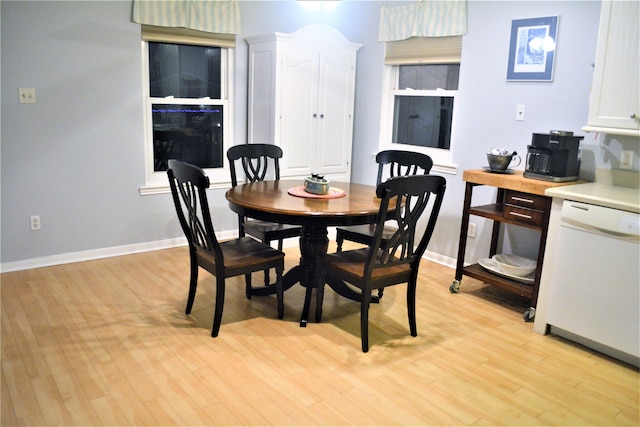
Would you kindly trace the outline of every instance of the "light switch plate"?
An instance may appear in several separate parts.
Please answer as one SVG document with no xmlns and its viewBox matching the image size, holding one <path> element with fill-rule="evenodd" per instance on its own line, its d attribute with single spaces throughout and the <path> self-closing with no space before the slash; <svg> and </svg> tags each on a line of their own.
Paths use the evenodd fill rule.
<svg viewBox="0 0 640 427">
<path fill-rule="evenodd" d="M 525 105 L 523 104 L 518 104 L 516 107 L 516 116 L 515 120 L 518 121 L 524 121 L 525 117 Z"/>
</svg>

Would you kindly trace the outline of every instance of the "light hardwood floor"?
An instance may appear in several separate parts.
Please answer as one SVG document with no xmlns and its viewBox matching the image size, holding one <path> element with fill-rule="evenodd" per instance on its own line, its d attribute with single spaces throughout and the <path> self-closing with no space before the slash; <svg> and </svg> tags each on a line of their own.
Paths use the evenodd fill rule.
<svg viewBox="0 0 640 427">
<path fill-rule="evenodd" d="M 404 285 L 387 289 L 381 303 L 370 309 L 370 353 L 362 354 L 360 346 L 358 304 L 326 290 L 323 321 L 301 329 L 298 324 L 304 290 L 297 285 L 285 294 L 285 320 L 277 320 L 275 297 L 245 299 L 242 279 L 230 279 L 219 338 L 210 338 L 214 286 L 213 277 L 202 271 L 193 314 L 184 315 L 189 269 L 186 247 L 141 254 L 2 274 L 2 344 L 1 425 L 632 425 L 639 425 L 639 370 L 555 337 L 538 335 L 521 318 L 527 302 L 465 277 L 459 295 L 448 291 L 454 271 L 426 261 L 421 266 L 417 306 L 418 338 L 409 337 Z M 287 264 L 292 267 L 299 257 L 296 249 L 288 249 Z"/>
</svg>

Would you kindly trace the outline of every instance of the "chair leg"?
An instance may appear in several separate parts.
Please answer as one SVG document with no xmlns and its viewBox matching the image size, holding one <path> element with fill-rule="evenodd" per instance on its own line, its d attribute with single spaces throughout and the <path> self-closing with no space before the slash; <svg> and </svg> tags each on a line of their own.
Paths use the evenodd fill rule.
<svg viewBox="0 0 640 427">
<path fill-rule="evenodd" d="M 186 307 L 185 312 L 187 315 L 191 313 L 196 293 L 198 277 L 198 266 L 195 254 L 191 254 L 190 259 L 190 282 L 189 287 L 188 298 Z"/>
<path fill-rule="evenodd" d="M 305 297 L 301 319 L 300 326 L 302 327 L 306 327 L 308 320 L 310 305 L 313 287 L 307 287 L 305 291 Z"/>
<path fill-rule="evenodd" d="M 408 317 L 411 336 L 415 337 L 417 336 L 416 313 L 416 309 L 415 305 L 416 301 L 416 285 L 417 279 L 415 278 L 409 281 L 407 289 L 407 299 Z"/>
<path fill-rule="evenodd" d="M 315 313 L 316 322 L 319 323 L 321 322 L 322 310 L 323 301 L 324 295 L 324 284 L 322 284 L 318 286 L 316 293 L 316 315 Z"/>
<path fill-rule="evenodd" d="M 217 337 L 219 332 L 222 316 L 224 304 L 225 292 L 225 278 L 223 277 L 216 276 L 216 290 L 215 307 L 213 323 L 211 337 Z"/>
<path fill-rule="evenodd" d="M 276 267 L 276 291 L 277 303 L 278 319 L 283 319 L 284 315 L 284 295 L 282 279 L 283 271 L 283 266 Z"/>
<path fill-rule="evenodd" d="M 339 252 L 342 252 L 342 247 L 344 239 L 341 233 L 340 234 L 339 230 L 336 236 L 337 250 L 335 251 Z"/>
<path fill-rule="evenodd" d="M 269 286 L 270 282 L 269 271 L 267 268 L 265 271 L 264 269 L 264 287 Z M 278 250 L 282 251 L 282 239 L 278 239 Z M 266 245 L 270 245 L 270 241 L 265 238 L 261 241 Z"/>
<path fill-rule="evenodd" d="M 378 298 L 381 299 L 382 299 L 384 291 L 384 288 L 379 288 L 378 291 Z"/>
<path fill-rule="evenodd" d="M 251 275 L 250 273 L 245 275 L 245 284 L 246 282 L 245 288 L 245 292 L 247 299 L 251 299 L 252 295 L 252 286 Z"/>
<path fill-rule="evenodd" d="M 368 314 L 371 296 L 371 291 L 369 290 L 365 291 L 364 288 L 362 292 L 361 307 L 361 332 L 362 350 L 365 354 L 369 349 L 368 338 Z"/>
</svg>

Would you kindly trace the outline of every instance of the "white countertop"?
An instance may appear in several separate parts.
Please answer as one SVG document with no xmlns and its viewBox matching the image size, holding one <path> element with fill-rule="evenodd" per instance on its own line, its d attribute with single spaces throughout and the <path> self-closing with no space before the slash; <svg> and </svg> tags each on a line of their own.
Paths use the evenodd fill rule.
<svg viewBox="0 0 640 427">
<path fill-rule="evenodd" d="M 545 196 L 570 200 L 602 206 L 617 209 L 638 213 L 640 213 L 640 190 L 633 188 L 595 182 L 586 183 L 550 188 L 545 191 Z"/>
</svg>

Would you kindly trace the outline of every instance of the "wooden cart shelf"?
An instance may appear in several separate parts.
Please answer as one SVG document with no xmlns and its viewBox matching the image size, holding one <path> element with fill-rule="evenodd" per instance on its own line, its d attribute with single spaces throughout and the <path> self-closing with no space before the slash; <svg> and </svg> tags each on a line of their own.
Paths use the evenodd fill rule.
<svg viewBox="0 0 640 427">
<path fill-rule="evenodd" d="M 470 277 L 480 280 L 487 283 L 492 283 L 508 291 L 527 298 L 532 298 L 533 286 L 518 282 L 514 280 L 494 274 L 480 266 L 481 265 L 476 263 L 463 268 L 463 274 Z"/>
<path fill-rule="evenodd" d="M 530 299 L 530 307 L 524 314 L 524 319 L 531 322 L 534 318 L 543 260 L 551 205 L 551 199 L 543 194 L 547 188 L 578 183 L 574 182 L 557 183 L 525 178 L 522 171 L 516 171 L 512 174 L 495 174 L 482 170 L 468 170 L 463 172 L 463 179 L 466 183 L 464 204 L 455 279 L 450 287 L 452 293 L 458 293 L 463 275 L 474 278 Z M 493 227 L 489 253 L 490 257 L 496 254 L 501 224 L 511 224 L 541 231 L 541 237 L 538 251 L 536 272 L 533 284 L 528 285 L 488 271 L 478 264 L 464 265 L 470 214 L 493 220 Z M 495 203 L 471 207 L 474 186 L 489 185 L 498 189 Z"/>
</svg>

